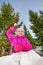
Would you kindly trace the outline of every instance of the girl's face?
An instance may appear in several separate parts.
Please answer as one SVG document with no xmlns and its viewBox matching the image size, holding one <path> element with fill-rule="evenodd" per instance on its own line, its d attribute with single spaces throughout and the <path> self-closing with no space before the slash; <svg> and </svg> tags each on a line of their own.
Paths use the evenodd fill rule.
<svg viewBox="0 0 43 65">
<path fill-rule="evenodd" d="M 23 36 L 24 34 L 24 30 L 19 28 L 16 30 L 18 36 Z"/>
</svg>

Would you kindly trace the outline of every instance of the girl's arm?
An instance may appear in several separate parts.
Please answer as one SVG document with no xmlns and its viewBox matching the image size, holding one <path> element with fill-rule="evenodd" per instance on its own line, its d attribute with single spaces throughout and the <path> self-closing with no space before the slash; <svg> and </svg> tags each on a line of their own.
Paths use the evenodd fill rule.
<svg viewBox="0 0 43 65">
<path fill-rule="evenodd" d="M 15 25 L 11 27 L 7 30 L 6 34 L 7 36 L 11 43 L 13 41 L 14 37 L 15 36 L 11 33 L 18 27 Z"/>
</svg>

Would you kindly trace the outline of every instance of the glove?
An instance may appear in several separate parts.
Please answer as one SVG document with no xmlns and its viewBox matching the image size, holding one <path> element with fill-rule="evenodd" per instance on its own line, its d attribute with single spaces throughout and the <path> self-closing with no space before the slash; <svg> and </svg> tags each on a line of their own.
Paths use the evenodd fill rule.
<svg viewBox="0 0 43 65">
<path fill-rule="evenodd" d="M 14 22 L 14 27 L 16 25 L 17 26 L 16 22 L 15 24 Z"/>
</svg>

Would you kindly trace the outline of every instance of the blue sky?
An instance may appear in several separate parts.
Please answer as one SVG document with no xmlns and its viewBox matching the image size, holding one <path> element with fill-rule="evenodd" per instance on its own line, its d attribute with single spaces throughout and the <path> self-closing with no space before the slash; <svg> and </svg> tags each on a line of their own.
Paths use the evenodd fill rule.
<svg viewBox="0 0 43 65">
<path fill-rule="evenodd" d="M 43 12 L 43 0 L 0 0 L 0 7 L 2 3 L 3 5 L 3 2 L 8 3 L 9 2 L 15 10 L 17 12 L 19 12 L 20 17 L 20 21 L 24 21 L 23 22 L 29 30 L 29 25 L 30 25 L 28 13 L 29 13 L 29 10 L 34 10 L 32 11 L 39 12 L 37 11 L 42 10 Z M 34 35 L 30 29 L 29 32 L 30 30 L 30 32 L 34 37 Z"/>
</svg>

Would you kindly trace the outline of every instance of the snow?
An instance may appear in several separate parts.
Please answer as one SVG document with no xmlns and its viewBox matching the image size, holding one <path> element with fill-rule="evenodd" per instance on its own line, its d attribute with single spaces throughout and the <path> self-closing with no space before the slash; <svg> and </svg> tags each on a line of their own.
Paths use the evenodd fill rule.
<svg viewBox="0 0 43 65">
<path fill-rule="evenodd" d="M 38 55 L 35 51 L 31 50 L 31 51 L 26 52 L 14 53 L 10 55 L 6 56 L 0 57 L 0 65 L 43 65 L 43 58 Z"/>
</svg>

